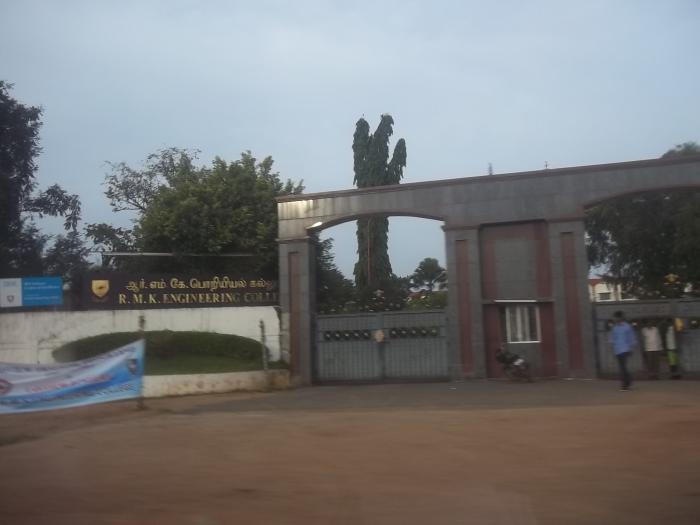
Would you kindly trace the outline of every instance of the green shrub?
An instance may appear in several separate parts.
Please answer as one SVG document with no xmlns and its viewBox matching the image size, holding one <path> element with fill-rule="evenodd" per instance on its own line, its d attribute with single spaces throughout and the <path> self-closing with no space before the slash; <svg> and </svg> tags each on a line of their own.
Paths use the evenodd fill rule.
<svg viewBox="0 0 700 525">
<path fill-rule="evenodd" d="M 212 373 L 257 370 L 262 369 L 262 357 L 260 343 L 254 340 L 233 335 L 199 332 L 150 331 L 145 333 L 145 375 Z M 71 342 L 53 351 L 54 359 L 59 362 L 68 362 L 93 357 L 138 340 L 141 335 L 137 332 L 120 332 L 91 337 Z M 272 368 L 285 367 L 284 363 L 271 363 Z"/>
</svg>

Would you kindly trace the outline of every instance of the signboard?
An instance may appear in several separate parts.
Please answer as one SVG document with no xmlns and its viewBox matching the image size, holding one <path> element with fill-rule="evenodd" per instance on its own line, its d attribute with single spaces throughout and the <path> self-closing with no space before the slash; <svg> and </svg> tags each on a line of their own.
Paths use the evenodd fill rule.
<svg viewBox="0 0 700 525">
<path fill-rule="evenodd" d="M 0 414 L 38 411 L 73 407 L 97 403 L 140 397 L 142 392 L 144 341 L 141 340 L 96 357 L 70 363 L 51 365 L 29 365 L 0 363 Z"/>
<path fill-rule="evenodd" d="M 22 306 L 27 307 L 36 306 L 61 305 L 63 302 L 62 279 L 59 277 L 29 277 L 27 278 L 22 278 Z"/>
<path fill-rule="evenodd" d="M 83 291 L 83 307 L 90 309 L 124 309 L 173 308 L 252 306 L 269 306 L 278 304 L 278 281 L 257 276 L 207 275 L 203 276 L 161 274 L 138 275 L 124 274 L 88 274 L 84 280 Z"/>
<path fill-rule="evenodd" d="M 63 282 L 61 277 L 26 277 L 22 278 L 0 279 L 0 307 L 7 308 L 34 307 L 42 306 L 59 305 L 63 305 Z"/>
<path fill-rule="evenodd" d="M 14 278 L 12 279 L 0 279 L 0 307 L 6 308 L 17 307 L 22 307 L 22 287 L 20 278 Z"/>
</svg>

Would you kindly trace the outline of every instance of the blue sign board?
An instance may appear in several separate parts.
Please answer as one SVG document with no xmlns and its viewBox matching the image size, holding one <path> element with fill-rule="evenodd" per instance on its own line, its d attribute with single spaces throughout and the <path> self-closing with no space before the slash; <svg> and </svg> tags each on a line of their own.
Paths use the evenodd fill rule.
<svg viewBox="0 0 700 525">
<path fill-rule="evenodd" d="M 62 284 L 62 277 L 28 277 L 22 279 L 22 306 L 26 307 L 37 306 L 61 305 L 63 301 Z"/>
</svg>

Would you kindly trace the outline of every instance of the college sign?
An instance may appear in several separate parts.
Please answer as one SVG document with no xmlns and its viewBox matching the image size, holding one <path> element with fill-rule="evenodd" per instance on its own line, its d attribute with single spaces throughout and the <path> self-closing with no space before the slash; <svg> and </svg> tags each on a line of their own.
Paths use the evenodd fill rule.
<svg viewBox="0 0 700 525">
<path fill-rule="evenodd" d="M 162 308 L 229 307 L 236 306 L 269 306 L 278 304 L 278 281 L 259 277 L 248 277 L 224 275 L 197 276 L 169 275 L 90 274 L 85 277 L 83 288 L 83 306 L 89 309 L 129 309 Z"/>
</svg>

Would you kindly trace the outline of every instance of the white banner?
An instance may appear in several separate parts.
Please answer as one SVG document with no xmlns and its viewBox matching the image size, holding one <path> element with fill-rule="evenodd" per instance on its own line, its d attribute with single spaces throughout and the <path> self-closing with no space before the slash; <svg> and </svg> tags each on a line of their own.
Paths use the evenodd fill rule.
<svg viewBox="0 0 700 525">
<path fill-rule="evenodd" d="M 0 363 L 0 414 L 56 409 L 139 397 L 142 392 L 144 341 L 141 340 L 96 357 L 70 363 L 51 365 L 27 365 Z"/>
</svg>

